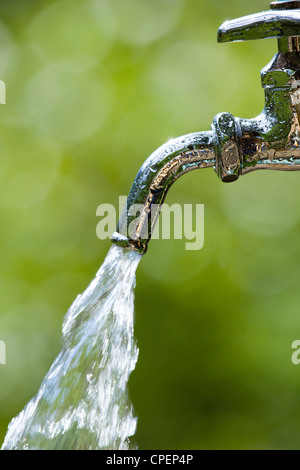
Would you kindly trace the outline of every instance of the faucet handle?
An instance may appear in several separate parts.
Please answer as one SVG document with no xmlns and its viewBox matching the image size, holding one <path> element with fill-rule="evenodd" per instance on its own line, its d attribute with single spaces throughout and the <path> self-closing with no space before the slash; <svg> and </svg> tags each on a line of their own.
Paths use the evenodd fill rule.
<svg viewBox="0 0 300 470">
<path fill-rule="evenodd" d="M 300 1 L 288 1 L 273 1 L 270 6 L 271 10 L 258 13 L 246 16 L 223 23 L 218 30 L 218 42 L 222 43 L 249 40 L 269 38 L 287 38 L 300 36 Z M 280 52 L 288 52 L 288 50 L 280 50 Z"/>
</svg>

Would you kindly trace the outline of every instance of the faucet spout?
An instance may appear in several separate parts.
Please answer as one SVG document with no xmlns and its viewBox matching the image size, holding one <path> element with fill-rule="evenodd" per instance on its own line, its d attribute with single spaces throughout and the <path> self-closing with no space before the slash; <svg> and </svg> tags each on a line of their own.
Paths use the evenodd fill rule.
<svg viewBox="0 0 300 470">
<path fill-rule="evenodd" d="M 216 163 L 215 150 L 215 134 L 212 130 L 206 132 L 192 133 L 169 141 L 156 150 L 144 163 L 140 169 L 134 181 L 118 224 L 117 230 L 112 237 L 113 243 L 139 252 L 143 254 L 146 252 L 160 209 L 171 186 L 176 180 L 184 174 L 195 169 L 215 167 Z"/>
</svg>

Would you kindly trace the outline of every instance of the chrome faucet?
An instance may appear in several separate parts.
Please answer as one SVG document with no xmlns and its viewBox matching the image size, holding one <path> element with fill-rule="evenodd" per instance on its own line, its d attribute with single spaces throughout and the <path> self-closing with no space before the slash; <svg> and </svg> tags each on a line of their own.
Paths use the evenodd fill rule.
<svg viewBox="0 0 300 470">
<path fill-rule="evenodd" d="M 194 169 L 213 167 L 223 182 L 234 182 L 241 175 L 260 169 L 287 170 L 300 170 L 300 47 L 299 43 L 300 29 L 300 1 L 277 1 L 271 3 L 271 10 L 224 22 L 218 30 L 218 43 L 268 38 L 278 38 L 278 52 L 271 61 L 261 72 L 262 85 L 265 91 L 265 105 L 261 114 L 252 120 L 236 118 L 229 113 L 218 114 L 214 119 L 210 131 L 189 134 L 169 141 L 158 149 L 144 162 L 135 179 L 127 200 L 127 205 L 122 212 L 116 231 L 112 237 L 112 242 L 123 247 L 145 253 L 161 206 L 171 185 L 182 175 Z"/>
</svg>

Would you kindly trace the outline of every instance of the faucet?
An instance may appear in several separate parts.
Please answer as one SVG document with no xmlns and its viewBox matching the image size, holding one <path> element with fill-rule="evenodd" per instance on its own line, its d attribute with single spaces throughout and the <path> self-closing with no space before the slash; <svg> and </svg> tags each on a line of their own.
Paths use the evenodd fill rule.
<svg viewBox="0 0 300 470">
<path fill-rule="evenodd" d="M 221 113 L 214 118 L 210 131 L 192 133 L 169 141 L 156 150 L 142 165 L 134 181 L 119 221 L 116 232 L 112 236 L 112 243 L 145 254 L 162 204 L 170 187 L 179 177 L 192 170 L 212 167 L 224 183 L 234 182 L 242 175 L 261 169 L 284 170 L 300 170 L 300 46 L 299 42 L 300 30 L 300 1 L 272 1 L 270 10 L 250 15 L 223 23 L 218 30 L 218 43 L 268 38 L 278 38 L 278 52 L 271 61 L 261 72 L 261 79 L 265 94 L 265 105 L 261 114 L 252 119 L 235 118 L 231 113 Z"/>
</svg>

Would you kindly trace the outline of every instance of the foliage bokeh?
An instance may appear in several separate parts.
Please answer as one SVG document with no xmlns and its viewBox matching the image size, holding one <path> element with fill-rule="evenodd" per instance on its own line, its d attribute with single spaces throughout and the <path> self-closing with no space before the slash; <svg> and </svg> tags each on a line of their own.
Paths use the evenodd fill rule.
<svg viewBox="0 0 300 470">
<path fill-rule="evenodd" d="M 102 203 L 118 204 L 119 195 L 126 195 L 141 164 L 149 154 L 168 139 L 191 132 L 209 129 L 214 115 L 223 111 L 248 118 L 258 115 L 264 103 L 259 73 L 276 52 L 276 40 L 233 44 L 216 44 L 216 32 L 222 21 L 270 8 L 263 0 L 216 0 L 212 2 L 192 0 L 68 0 L 38 2 L 16 0 L 1 3 L 0 42 L 0 77 L 7 85 L 7 104 L 1 108 L 0 215 L 1 219 L 0 282 L 0 337 L 7 345 L 7 364 L 0 366 L 0 442 L 4 437 L 8 423 L 36 392 L 42 379 L 59 351 L 62 320 L 73 299 L 89 284 L 110 247 L 110 241 L 100 241 L 96 236 L 96 207 Z M 298 209 L 299 173 L 257 172 L 228 185 L 221 183 L 212 170 L 192 172 L 177 182 L 168 195 L 168 203 L 205 203 L 205 245 L 201 251 L 185 251 L 185 240 L 153 240 L 137 271 L 135 332 L 140 350 L 139 360 L 130 382 L 130 393 L 138 418 L 137 443 L 140 449 L 299 449 L 300 391 L 300 369 L 291 362 L 291 343 L 300 338 L 299 249 L 300 214 Z"/>
</svg>

